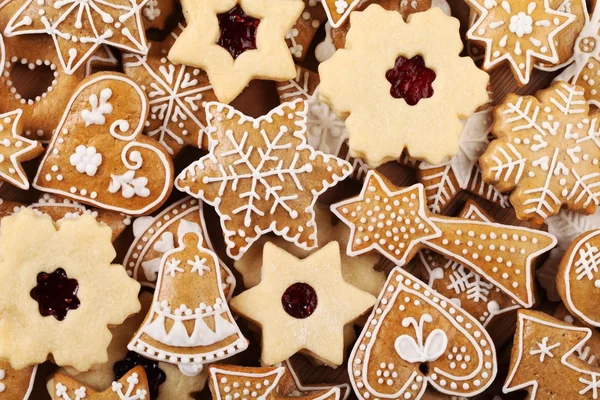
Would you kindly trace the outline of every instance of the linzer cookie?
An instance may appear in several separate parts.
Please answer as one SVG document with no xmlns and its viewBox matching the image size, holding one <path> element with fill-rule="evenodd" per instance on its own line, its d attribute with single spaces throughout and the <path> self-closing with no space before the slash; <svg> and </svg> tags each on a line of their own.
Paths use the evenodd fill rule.
<svg viewBox="0 0 600 400">
<path fill-rule="evenodd" d="M 87 214 L 75 219 L 64 219 L 56 223 L 47 215 L 40 216 L 27 208 L 15 215 L 3 218 L 1 223 L 0 248 L 2 255 L 0 274 L 10 278 L 0 280 L 0 335 L 3 339 L 0 343 L 0 357 L 9 361 L 14 368 L 18 369 L 44 362 L 50 354 L 57 365 L 68 366 L 84 371 L 95 364 L 106 361 L 106 352 L 111 336 L 107 326 L 120 324 L 130 315 L 139 311 L 140 304 L 137 298 L 140 284 L 128 277 L 121 265 L 110 265 L 116 254 L 111 242 L 111 229 L 97 223 L 93 217 Z"/>
<path fill-rule="evenodd" d="M 375 298 L 371 295 L 356 288 L 345 281 L 342 276 L 339 246 L 336 242 L 331 242 L 315 253 L 301 260 L 270 243 L 266 243 L 263 250 L 263 261 L 260 284 L 231 299 L 231 307 L 235 312 L 259 325 L 262 330 L 262 345 L 261 362 L 265 365 L 273 365 L 281 362 L 298 352 L 302 352 L 329 366 L 338 366 L 343 363 L 344 337 L 344 326 L 352 322 L 366 312 L 373 305 Z"/>
<path fill-rule="evenodd" d="M 368 171 L 361 193 L 357 196 L 332 205 L 331 210 L 352 229 L 347 251 L 351 257 L 377 250 L 399 266 L 403 266 L 421 250 L 429 249 L 463 265 L 484 277 L 502 290 L 523 307 L 531 307 L 534 303 L 533 263 L 537 257 L 555 246 L 557 238 L 547 233 L 528 228 L 436 215 L 431 213 L 426 206 L 424 187 L 419 184 L 404 188 L 396 187 L 378 172 Z"/>
<path fill-rule="evenodd" d="M 286 35 L 286 42 L 293 57 L 299 61 L 303 61 L 314 37 L 322 23 L 326 21 L 327 17 L 320 0 L 303 0 L 304 4 L 304 10 L 294 25 Z"/>
<path fill-rule="evenodd" d="M 446 15 L 438 8 L 410 15 L 406 23 L 398 12 L 385 10 L 374 3 L 364 11 L 352 13 L 345 49 L 340 49 L 328 60 L 318 65 L 321 81 L 319 92 L 321 100 L 329 104 L 339 117 L 344 118 L 348 132 L 350 155 L 362 158 L 372 167 L 400 157 L 405 148 L 411 157 L 438 164 L 446 157 L 456 154 L 462 126 L 460 119 L 468 117 L 480 106 L 488 101 L 487 85 L 490 77 L 477 68 L 469 57 L 459 57 L 463 45 L 460 37 L 458 20 Z"/>
<path fill-rule="evenodd" d="M 229 309 L 223 290 L 219 263 L 215 254 L 203 247 L 203 236 L 194 231 L 179 237 L 179 246 L 171 251 L 166 252 L 162 259 L 152 306 L 143 323 L 129 343 L 128 348 L 147 358 L 176 364 L 184 375 L 192 376 L 199 374 L 205 364 L 227 358 L 246 349 L 249 343 L 242 335 Z"/>
<path fill-rule="evenodd" d="M 215 208 L 220 217 L 228 255 L 236 261 L 263 233 L 272 232 L 306 250 L 317 248 L 317 238 L 313 207 L 317 197 L 327 189 L 347 177 L 352 171 L 350 164 L 338 158 L 315 150 L 306 143 L 306 105 L 300 100 L 278 106 L 268 114 L 257 119 L 248 117 L 228 105 L 212 102 L 207 104 L 206 110 L 209 129 L 210 153 L 183 170 L 174 183 L 177 188 L 203 200 Z"/>
<path fill-rule="evenodd" d="M 54 383 L 55 389 L 53 399 L 58 400 L 88 399 L 91 400 L 141 400 L 150 399 L 149 394 L 147 377 L 143 367 L 139 366 L 134 368 L 120 379 L 112 383 L 110 387 L 102 392 L 98 392 L 82 384 L 75 379 L 62 374 L 56 374 L 54 377 Z"/>
<path fill-rule="evenodd" d="M 384 288 L 353 350 L 348 362 L 348 373 L 355 392 L 359 399 L 380 398 L 421 400 L 428 385 L 444 394 L 469 397 L 479 394 L 492 384 L 497 372 L 496 354 L 493 342 L 485 329 L 468 313 L 397 266 L 392 271 Z"/>
<path fill-rule="evenodd" d="M 13 369 L 8 361 L 0 361 L 0 398 L 9 400 L 12 399 L 20 399 L 27 400 L 32 392 L 37 370 L 37 366 L 28 367 L 18 370 Z"/>
<path fill-rule="evenodd" d="M 480 160 L 484 180 L 503 192 L 511 191 L 510 201 L 519 219 L 528 220 L 535 224 L 540 224 L 564 207 L 589 214 L 594 212 L 600 199 L 600 174 L 598 170 L 600 151 L 595 133 L 598 119 L 588 115 L 589 109 L 582 88 L 561 81 L 553 83 L 549 88 L 537 92 L 535 97 L 510 94 L 494 109 L 494 122 L 492 129 L 497 139 L 492 141 Z"/>
<path fill-rule="evenodd" d="M 173 166 L 169 155 L 158 142 L 141 134 L 148 111 L 147 99 L 141 88 L 128 78 L 118 73 L 100 73 L 87 78 L 77 89 L 63 115 L 34 180 L 34 187 L 43 191 L 56 194 L 91 205 L 131 215 L 142 215 L 150 213 L 165 202 L 172 188 Z"/>
<path fill-rule="evenodd" d="M 104 44 L 116 47 L 123 50 L 142 53 L 147 53 L 146 39 L 141 17 L 141 9 L 147 0 L 134 0 L 124 3 L 118 0 L 91 0 L 81 3 L 27 0 L 21 8 L 12 16 L 3 33 L 9 37 L 21 35 L 38 34 L 50 35 L 54 41 L 59 59 L 65 73 L 72 74 L 77 70 L 92 56 L 99 46 Z"/>
<path fill-rule="evenodd" d="M 171 48 L 168 57 L 171 61 L 200 68 L 206 71 L 215 93 L 220 102 L 229 103 L 238 96 L 251 80 L 258 79 L 279 81 L 293 78 L 295 74 L 293 60 L 285 40 L 286 36 L 301 14 L 305 4 L 300 0 L 284 0 L 274 3 L 268 0 L 208 0 L 204 1 L 182 0 L 182 4 L 187 26 Z"/>
</svg>

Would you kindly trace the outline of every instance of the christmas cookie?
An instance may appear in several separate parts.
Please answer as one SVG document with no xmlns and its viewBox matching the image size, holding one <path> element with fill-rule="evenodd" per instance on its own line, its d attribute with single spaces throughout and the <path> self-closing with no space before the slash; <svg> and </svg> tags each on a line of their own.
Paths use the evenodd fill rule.
<svg viewBox="0 0 600 400">
<path fill-rule="evenodd" d="M 557 214 L 562 206 L 589 214 L 594 212 L 600 200 L 600 173 L 597 168 L 600 158 L 600 147 L 596 142 L 596 132 L 597 119 L 588 115 L 589 107 L 585 101 L 583 88 L 563 82 L 555 82 L 548 88 L 537 92 L 535 97 L 510 94 L 494 109 L 494 122 L 492 129 L 497 139 L 492 141 L 480 160 L 484 180 L 503 192 L 511 191 L 510 201 L 519 219 L 528 220 L 535 224 L 542 224 L 548 217 Z"/>
<path fill-rule="evenodd" d="M 290 51 L 294 58 L 299 61 L 303 61 L 314 37 L 322 23 L 327 20 L 324 8 L 319 0 L 303 0 L 304 4 L 304 10 L 294 25 L 290 30 L 285 37 Z"/>
<path fill-rule="evenodd" d="M 498 315 L 520 308 L 511 297 L 478 273 L 470 270 L 461 264 L 433 251 L 426 249 L 420 252 L 417 259 L 421 267 L 421 273 L 430 287 L 451 300 L 475 318 L 485 327 Z M 475 202 L 469 201 L 457 217 L 482 222 L 494 222 Z"/>
<path fill-rule="evenodd" d="M 21 35 L 38 34 L 50 35 L 54 41 L 59 60 L 65 73 L 71 74 L 78 70 L 95 52 L 99 46 L 106 44 L 127 51 L 138 52 L 143 54 L 147 52 L 146 40 L 141 17 L 141 9 L 145 1 L 134 0 L 124 3 L 118 0 L 91 0 L 80 3 L 31 0 L 27 0 L 19 10 L 13 15 L 3 33 L 9 37 Z"/>
<path fill-rule="evenodd" d="M 229 256 L 236 261 L 263 233 L 272 232 L 306 250 L 317 248 L 316 228 L 313 207 L 319 195 L 351 174 L 350 164 L 338 158 L 315 150 L 306 143 L 307 111 L 304 102 L 298 100 L 278 106 L 268 114 L 256 119 L 246 116 L 229 106 L 212 102 L 207 104 L 206 110 L 209 129 L 210 153 L 184 169 L 174 182 L 177 188 L 203 200 L 215 208 L 220 217 Z"/>
<path fill-rule="evenodd" d="M 447 16 L 438 8 L 410 15 L 406 23 L 398 12 L 387 11 L 374 3 L 364 11 L 352 13 L 350 30 L 347 35 L 345 49 L 338 50 L 330 59 L 319 65 L 321 80 L 319 91 L 320 99 L 330 105 L 339 117 L 346 118 L 351 156 L 361 157 L 370 165 L 375 167 L 387 161 L 399 158 L 406 148 L 411 157 L 437 163 L 457 153 L 460 134 L 463 128 L 459 118 L 467 118 L 480 106 L 488 101 L 487 87 L 489 76 L 478 69 L 469 57 L 458 57 L 463 46 L 460 37 L 458 20 Z M 413 77 L 412 69 L 417 71 L 418 79 Z M 365 64 L 364 59 L 372 60 Z M 431 26 L 437 27 L 433 32 Z"/>
<path fill-rule="evenodd" d="M 295 75 L 293 60 L 285 40 L 286 35 L 300 16 L 305 4 L 300 0 L 284 0 L 274 3 L 269 0 L 208 0 L 199 2 L 195 0 L 183 0 L 182 4 L 187 26 L 171 48 L 168 57 L 173 62 L 201 68 L 207 72 L 210 82 L 219 101 L 228 103 L 237 97 L 252 79 L 273 80 L 277 81 L 291 79 Z"/>
<path fill-rule="evenodd" d="M 140 305 L 137 297 L 140 284 L 128 277 L 121 265 L 110 265 L 116 254 L 111 242 L 111 229 L 97 223 L 93 217 L 87 214 L 75 219 L 64 219 L 54 224 L 49 216 L 40 216 L 27 208 L 15 215 L 3 218 L 1 223 L 0 248 L 3 258 L 0 264 L 0 274 L 11 277 L 0 281 L 0 336 L 5 339 L 0 342 L 0 358 L 7 360 L 17 369 L 44 362 L 50 354 L 56 365 L 71 366 L 83 372 L 96 363 L 105 362 L 107 357 L 106 349 L 112 337 L 106 325 L 119 325 L 130 315 L 139 311 Z"/>
<path fill-rule="evenodd" d="M 471 397 L 483 392 L 494 380 L 497 370 L 495 347 L 490 336 L 474 317 L 399 267 L 395 267 L 392 271 L 356 344 L 348 361 L 348 373 L 356 395 L 360 400 L 372 398 L 407 399 L 421 399 L 428 385 L 438 391 L 447 395 Z"/>
<path fill-rule="evenodd" d="M 82 82 L 72 97 L 39 168 L 33 184 L 36 189 L 59 195 L 94 206 L 131 215 L 149 214 L 165 202 L 172 188 L 173 166 L 169 155 L 158 142 L 141 134 L 148 111 L 147 99 L 141 88 L 128 78 L 118 73 L 102 73 L 93 75 Z"/>
<path fill-rule="evenodd" d="M 341 272 L 341 262 L 338 242 L 331 242 L 315 253 L 301 260 L 270 243 L 265 244 L 263 252 L 263 261 L 260 284 L 231 299 L 231 307 L 237 313 L 260 326 L 262 330 L 262 349 L 261 362 L 267 366 L 282 362 L 297 352 L 302 352 L 329 366 L 338 366 L 342 364 L 344 344 L 343 331 L 345 326 L 364 314 L 374 303 L 375 298 L 344 281 Z"/>
<path fill-rule="evenodd" d="M 0 398 L 9 400 L 16 399 L 28 400 L 32 391 L 36 376 L 37 366 L 32 366 L 17 370 L 12 368 L 9 362 L 0 360 Z"/>
<path fill-rule="evenodd" d="M 145 4 L 142 10 L 143 22 L 145 29 L 153 29 L 163 30 L 168 20 L 176 10 L 176 0 L 148 0 Z"/>
<path fill-rule="evenodd" d="M 161 261 L 153 302 L 145 320 L 129 343 L 128 348 L 147 358 L 176 364 L 183 374 L 190 376 L 200 374 L 204 364 L 230 357 L 246 349 L 249 343 L 242 335 L 229 309 L 223 290 L 219 263 L 215 254 L 203 247 L 203 235 L 196 232 L 188 232 L 179 237 L 179 247 L 165 253 Z"/>
<path fill-rule="evenodd" d="M 150 110 L 148 119 L 145 123 L 144 131 L 146 135 L 159 141 L 174 158 L 184 146 L 190 146 L 201 148 L 207 148 L 206 125 L 204 106 L 207 101 L 217 100 L 205 72 L 200 69 L 172 63 L 167 59 L 167 53 L 184 28 L 181 24 L 161 42 L 150 42 L 148 54 L 122 53 L 123 67 L 126 75 L 140 85 L 148 97 Z"/>
<path fill-rule="evenodd" d="M 576 350 L 576 355 L 587 364 L 594 367 L 600 367 L 600 335 L 592 334 L 588 341 L 582 346 Z M 584 326 L 570 314 L 564 304 L 560 304 L 556 309 L 552 315 L 555 318 L 559 320 L 575 326 Z"/>
<path fill-rule="evenodd" d="M 532 307 L 535 302 L 534 297 L 533 264 L 537 257 L 555 246 L 557 238 L 542 231 L 522 227 L 435 215 L 426 208 L 424 188 L 419 184 L 404 188 L 396 187 L 379 173 L 372 170 L 368 172 L 361 193 L 357 196 L 332 205 L 331 210 L 352 229 L 347 250 L 348 255 L 355 256 L 373 251 L 378 251 L 399 266 L 403 266 L 421 250 L 430 249 L 472 270 L 497 286 L 523 307 Z"/>
<path fill-rule="evenodd" d="M 95 400 L 143 400 L 150 399 L 149 394 L 147 377 L 143 367 L 139 366 L 134 368 L 117 381 L 112 382 L 111 386 L 102 392 L 97 392 L 71 377 L 57 373 L 54 377 L 54 388 L 53 399 L 58 400 L 80 400 L 84 399 Z"/>
</svg>

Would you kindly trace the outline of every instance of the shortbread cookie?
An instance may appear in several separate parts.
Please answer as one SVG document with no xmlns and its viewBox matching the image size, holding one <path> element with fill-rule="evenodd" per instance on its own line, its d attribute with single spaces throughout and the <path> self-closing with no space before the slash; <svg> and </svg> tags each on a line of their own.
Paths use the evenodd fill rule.
<svg viewBox="0 0 600 400">
<path fill-rule="evenodd" d="M 55 390 L 53 394 L 53 399 L 58 400 L 88 399 L 91 400 L 142 400 L 149 399 L 149 393 L 147 377 L 143 367 L 139 366 L 131 370 L 120 379 L 112 383 L 110 387 L 102 392 L 98 392 L 79 382 L 75 379 L 65 375 L 57 373 L 54 377 L 54 382 Z"/>
<path fill-rule="evenodd" d="M 438 8 L 410 15 L 406 23 L 398 12 L 385 10 L 374 3 L 364 11 L 352 13 L 350 30 L 347 36 L 345 49 L 338 50 L 330 59 L 319 65 L 321 80 L 319 89 L 320 99 L 332 106 L 338 116 L 345 118 L 349 137 L 350 155 L 362 158 L 373 167 L 398 158 L 406 148 L 411 157 L 438 164 L 446 157 L 456 154 L 462 126 L 460 119 L 468 117 L 480 106 L 488 101 L 487 86 L 490 76 L 478 69 L 470 58 L 458 56 L 463 46 L 460 38 L 458 20 L 447 16 Z"/>
<path fill-rule="evenodd" d="M 304 10 L 294 25 L 286 35 L 286 42 L 293 57 L 299 61 L 303 61 L 307 54 L 309 48 L 314 37 L 322 23 L 326 21 L 327 17 L 320 0 L 303 0 L 304 4 Z"/>
<path fill-rule="evenodd" d="M 243 351 L 248 347 L 248 342 L 241 333 L 229 309 L 223 290 L 219 263 L 215 254 L 203 247 L 203 235 L 197 232 L 188 232 L 179 237 L 179 247 L 165 253 L 162 259 L 152 306 L 144 321 L 128 345 L 129 350 L 135 351 L 145 357 L 159 361 L 164 361 L 177 365 L 182 373 L 189 376 L 198 375 L 202 370 L 204 364 L 221 360 Z"/>
<path fill-rule="evenodd" d="M 477 15 L 477 19 L 467 32 L 467 39 L 475 41 L 485 46 L 485 56 L 483 62 L 483 69 L 491 70 L 508 61 L 515 79 L 520 86 L 524 86 L 529 82 L 534 62 L 543 61 L 556 65 L 559 61 L 554 38 L 575 20 L 575 15 L 567 11 L 557 11 L 550 6 L 549 0 L 534 0 L 530 1 L 516 0 L 506 0 L 500 3 L 481 0 L 468 0 L 467 3 Z"/>
<path fill-rule="evenodd" d="M 421 250 L 429 249 L 463 265 L 484 277 L 502 290 L 523 307 L 532 307 L 534 303 L 533 263 L 537 257 L 555 246 L 557 238 L 547 233 L 529 228 L 434 215 L 426 207 L 424 187 L 420 184 L 405 188 L 396 187 L 377 171 L 368 171 L 362 191 L 359 195 L 330 206 L 332 211 L 351 228 L 351 235 L 347 250 L 348 255 L 354 256 L 374 251 L 378 251 L 399 266 L 403 266 Z"/>
<path fill-rule="evenodd" d="M 344 281 L 341 272 L 341 263 L 339 245 L 335 242 L 331 242 L 320 250 L 306 258 L 301 260 L 270 243 L 265 244 L 263 254 L 262 278 L 259 285 L 244 292 L 231 300 L 231 307 L 235 312 L 257 324 L 262 328 L 262 347 L 261 362 L 265 365 L 273 365 L 281 362 L 298 352 L 302 352 L 329 366 L 337 366 L 342 365 L 344 344 L 343 335 L 344 326 L 352 322 L 363 314 L 373 305 L 375 298 Z"/>
<path fill-rule="evenodd" d="M 148 111 L 147 99 L 141 88 L 124 75 L 115 73 L 100 73 L 87 78 L 77 89 L 64 113 L 37 173 L 33 184 L 36 189 L 66 197 L 87 204 L 131 215 L 142 215 L 149 214 L 165 202 L 172 188 L 173 167 L 171 158 L 158 142 L 141 134 Z"/>
<path fill-rule="evenodd" d="M 187 26 L 171 48 L 168 57 L 173 62 L 201 68 L 207 72 L 210 82 L 219 101 L 229 103 L 238 96 L 251 80 L 258 79 L 279 81 L 293 78 L 295 74 L 293 60 L 285 40 L 286 35 L 300 16 L 304 7 L 302 0 L 282 0 L 275 3 L 268 0 L 181 0 Z"/>
<path fill-rule="evenodd" d="M 503 192 L 511 191 L 510 201 L 519 219 L 528 220 L 535 224 L 540 224 L 564 207 L 589 214 L 594 212 L 600 200 L 600 174 L 597 169 L 600 158 L 600 148 L 596 143 L 597 118 L 588 116 L 589 108 L 585 100 L 583 88 L 563 82 L 555 82 L 548 88 L 537 92 L 535 97 L 510 94 L 494 109 L 494 122 L 492 129 L 497 139 L 492 141 L 479 160 L 484 180 Z"/>
<path fill-rule="evenodd" d="M 27 0 L 23 6 L 13 15 L 3 33 L 9 37 L 13 36 L 35 34 L 43 34 L 50 35 L 54 41 L 59 59 L 65 73 L 71 74 L 78 70 L 95 52 L 99 46 L 106 44 L 127 51 L 138 52 L 143 54 L 147 52 L 146 39 L 141 17 L 141 8 L 147 0 L 132 0 L 126 3 L 116 0 L 91 0 L 81 3 Z"/>
<path fill-rule="evenodd" d="M 17 370 L 13 369 L 7 361 L 0 361 L 0 398 L 9 400 L 16 399 L 28 400 L 32 391 L 36 376 L 37 369 L 37 365 Z"/>
<path fill-rule="evenodd" d="M 315 150 L 306 144 L 307 113 L 305 103 L 298 100 L 278 106 L 268 114 L 259 118 L 248 117 L 231 107 L 224 104 L 212 102 L 207 104 L 206 110 L 209 129 L 210 153 L 183 170 L 174 183 L 177 188 L 214 206 L 221 219 L 228 255 L 235 260 L 239 259 L 255 240 L 265 233 L 272 232 L 306 250 L 317 248 L 317 238 L 313 207 L 319 195 L 348 176 L 352 172 L 350 164 L 334 156 Z"/>
<path fill-rule="evenodd" d="M 397 266 L 392 271 L 366 324 L 348 360 L 348 371 L 355 393 L 360 400 L 372 398 L 409 399 L 421 399 L 428 385 L 443 394 L 471 397 L 483 392 L 494 380 L 497 370 L 495 347 L 489 335 L 476 319 L 448 299 Z"/>
<path fill-rule="evenodd" d="M 106 349 L 112 337 L 106 325 L 121 324 L 129 315 L 139 312 L 140 304 L 137 298 L 140 284 L 128 277 L 121 265 L 110 265 L 116 254 L 111 242 L 111 228 L 98 224 L 92 216 L 85 214 L 75 219 L 64 219 L 55 223 L 46 215 L 41 216 L 26 208 L 15 215 L 3 218 L 1 222 L 0 251 L 3 256 L 0 265 L 0 273 L 11 278 L 0 280 L 0 336 L 5 339 L 0 342 L 0 357 L 9 361 L 13 367 L 18 369 L 43 362 L 50 354 L 57 365 L 71 366 L 83 372 L 96 363 L 106 362 L 107 356 Z"/>
<path fill-rule="evenodd" d="M 511 297 L 481 275 L 468 269 L 461 264 L 433 251 L 427 249 L 420 252 L 417 259 L 421 266 L 423 281 L 440 294 L 448 298 L 475 318 L 485 327 L 497 316 L 521 308 Z M 472 201 L 468 201 L 458 217 L 481 222 L 494 222 L 490 216 L 485 213 L 481 207 Z"/>
</svg>

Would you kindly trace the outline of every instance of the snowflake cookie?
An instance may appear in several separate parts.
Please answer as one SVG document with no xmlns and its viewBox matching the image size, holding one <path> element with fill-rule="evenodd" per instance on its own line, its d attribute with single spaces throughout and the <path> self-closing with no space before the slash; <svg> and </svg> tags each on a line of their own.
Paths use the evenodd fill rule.
<svg viewBox="0 0 600 400">
<path fill-rule="evenodd" d="M 313 149 L 306 142 L 307 111 L 305 103 L 299 100 L 279 106 L 266 115 L 256 119 L 248 117 L 231 107 L 224 104 L 212 102 L 207 104 L 206 110 L 209 129 L 210 153 L 188 167 L 177 177 L 175 184 L 177 188 L 203 200 L 215 208 L 220 217 L 229 256 L 236 261 L 263 233 L 272 232 L 306 250 L 317 248 L 316 228 L 313 207 L 318 196 L 330 187 L 349 176 L 352 170 L 350 164 L 338 158 Z"/>
<path fill-rule="evenodd" d="M 16 369 L 44 362 L 50 354 L 57 365 L 69 365 L 83 372 L 95 364 L 106 361 L 106 349 L 111 339 L 107 325 L 119 325 L 130 315 L 139 311 L 140 305 L 137 297 L 140 287 L 139 283 L 128 277 L 121 265 L 110 265 L 116 254 L 111 242 L 111 229 L 98 223 L 88 213 L 74 219 L 64 219 L 54 224 L 48 215 L 39 215 L 27 208 L 13 216 L 5 217 L 1 222 L 0 249 L 4 259 L 0 263 L 0 274 L 12 278 L 0 280 L 0 291 L 4 294 L 0 299 L 0 336 L 5 339 L 0 342 L 0 358 L 8 360 Z"/>
<path fill-rule="evenodd" d="M 121 0 L 88 0 L 84 1 L 72 0 L 59 1 L 43 0 L 27 0 L 17 12 L 13 15 L 3 33 L 9 37 L 21 35 L 36 34 L 45 34 L 51 36 L 55 44 L 57 53 L 63 70 L 68 74 L 74 73 L 94 54 L 98 47 L 106 44 L 127 51 L 136 52 L 144 54 L 147 50 L 145 33 L 141 17 L 141 9 L 148 0 L 133 0 L 125 2 Z"/>
<path fill-rule="evenodd" d="M 348 255 L 355 256 L 374 251 L 379 252 L 399 266 L 405 266 L 420 250 L 429 249 L 463 265 L 484 277 L 502 290 L 523 307 L 531 307 L 535 304 L 534 295 L 533 264 L 536 258 L 556 245 L 556 238 L 550 234 L 529 228 L 436 215 L 431 213 L 426 206 L 424 187 L 420 184 L 404 188 L 396 187 L 378 172 L 371 170 L 367 174 L 361 193 L 356 196 L 332 205 L 331 210 L 352 229 L 347 249 Z"/>
<path fill-rule="evenodd" d="M 320 99 L 330 105 L 339 117 L 346 118 L 351 155 L 360 157 L 373 167 L 398 158 L 406 148 L 411 157 L 437 163 L 457 153 L 460 134 L 463 128 L 460 118 L 466 118 L 488 101 L 487 85 L 490 76 L 477 68 L 469 57 L 458 57 L 463 47 L 459 32 L 459 22 L 436 8 L 410 15 L 406 23 L 399 12 L 385 10 L 374 3 L 364 11 L 352 13 L 345 49 L 338 50 L 330 59 L 319 65 L 321 81 L 319 89 Z M 417 73 L 418 79 L 410 78 Z"/>
<path fill-rule="evenodd" d="M 69 376 L 58 373 L 54 375 L 54 386 L 53 399 L 62 400 L 150 400 L 148 382 L 145 370 L 140 365 L 127 372 L 121 379 L 113 381 L 109 388 L 101 392 L 97 392 Z"/>
<path fill-rule="evenodd" d="M 9 362 L 0 360 L 0 398 L 9 400 L 10 399 L 16 399 L 29 400 L 33 388 L 37 371 L 37 366 L 32 366 L 17 370 L 12 367 Z"/>
<path fill-rule="evenodd" d="M 482 392 L 493 383 L 497 370 L 495 347 L 488 333 L 475 318 L 448 299 L 397 266 L 392 270 L 373 310 L 348 360 L 348 373 L 356 395 L 361 400 L 372 398 L 405 399 L 422 399 L 429 385 L 443 394 L 471 397 Z"/>
<path fill-rule="evenodd" d="M 589 214 L 594 212 L 600 200 L 600 173 L 598 165 L 600 160 L 599 120 L 588 115 L 589 108 L 584 97 L 584 89 L 564 82 L 555 82 L 548 88 L 537 92 L 535 97 L 510 94 L 494 109 L 494 122 L 492 129 L 497 139 L 492 141 L 480 160 L 484 180 L 503 192 L 511 191 L 510 201 L 519 219 L 530 220 L 535 224 L 541 224 L 548 218 L 558 213 L 562 206 Z"/>
<path fill-rule="evenodd" d="M 290 79 L 295 75 L 294 64 L 285 37 L 301 14 L 305 4 L 300 0 L 282 0 L 275 2 L 271 0 L 182 0 L 182 5 L 187 22 L 187 26 L 171 48 L 168 57 L 173 62 L 201 68 L 207 72 L 210 82 L 219 101 L 228 103 L 237 97 L 252 79 L 259 79 L 280 81 Z"/>
</svg>

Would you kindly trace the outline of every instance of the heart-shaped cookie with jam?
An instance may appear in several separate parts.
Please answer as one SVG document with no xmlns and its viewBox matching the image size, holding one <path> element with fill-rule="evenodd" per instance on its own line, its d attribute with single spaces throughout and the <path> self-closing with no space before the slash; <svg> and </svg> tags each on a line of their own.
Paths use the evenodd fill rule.
<svg viewBox="0 0 600 400">
<path fill-rule="evenodd" d="M 124 75 L 112 72 L 92 75 L 81 83 L 72 97 L 55 132 L 33 183 L 34 187 L 40 190 L 56 194 L 91 205 L 132 215 L 144 215 L 150 213 L 164 203 L 172 189 L 173 166 L 169 155 L 158 142 L 141 134 L 148 112 L 148 100 L 140 87 Z"/>
</svg>

